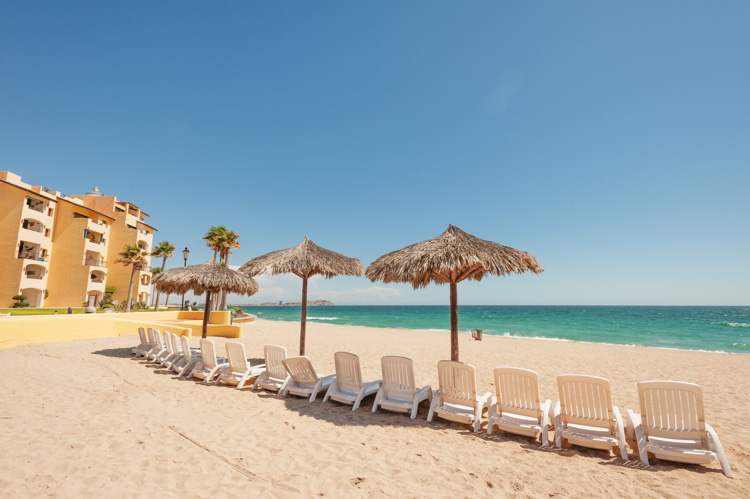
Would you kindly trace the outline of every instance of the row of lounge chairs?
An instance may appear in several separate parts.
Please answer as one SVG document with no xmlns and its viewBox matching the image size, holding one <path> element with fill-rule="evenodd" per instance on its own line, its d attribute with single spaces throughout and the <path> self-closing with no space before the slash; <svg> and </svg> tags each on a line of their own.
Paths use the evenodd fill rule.
<svg viewBox="0 0 750 499">
<path fill-rule="evenodd" d="M 388 355 L 381 359 L 382 380 L 363 382 L 358 355 L 338 351 L 334 356 L 336 374 L 325 376 L 317 373 L 308 356 L 288 357 L 284 346 L 264 345 L 265 364 L 252 366 L 247 360 L 243 343 L 231 342 L 226 343 L 227 359 L 217 359 L 213 340 L 201 339 L 200 350 L 191 349 L 187 337 L 165 332 L 163 341 L 158 330 L 138 328 L 142 343 L 133 349 L 133 354 L 172 369 L 181 377 L 192 376 L 211 382 L 231 384 L 240 389 L 253 378 L 252 390 L 261 389 L 275 391 L 283 398 L 289 394 L 307 398 L 311 404 L 324 389 L 324 403 L 330 399 L 352 406 L 356 411 L 366 396 L 376 393 L 371 412 L 381 409 L 409 414 L 414 420 L 421 402 L 430 401 L 427 422 L 436 416 L 451 421 L 470 424 L 475 432 L 479 431 L 484 413 L 488 412 L 487 433 L 491 435 L 496 428 L 502 431 L 541 439 L 542 446 L 547 446 L 549 429 L 554 421 L 556 447 L 576 445 L 612 451 L 624 460 L 628 459 L 628 445 L 637 450 L 644 465 L 649 466 L 649 456 L 685 463 L 702 464 L 718 459 L 726 477 L 733 476 L 716 431 L 705 421 L 701 388 L 696 384 L 673 381 L 645 381 L 638 383 L 640 414 L 628 409 L 628 426 L 624 424 L 619 408 L 612 404 L 609 380 L 600 377 L 581 375 L 562 375 L 557 377 L 559 398 L 553 410 L 551 400 L 541 401 L 537 372 L 513 367 L 494 368 L 495 393 L 478 394 L 475 369 L 472 365 L 453 361 L 438 361 L 439 390 L 416 386 L 412 359 Z"/>
</svg>

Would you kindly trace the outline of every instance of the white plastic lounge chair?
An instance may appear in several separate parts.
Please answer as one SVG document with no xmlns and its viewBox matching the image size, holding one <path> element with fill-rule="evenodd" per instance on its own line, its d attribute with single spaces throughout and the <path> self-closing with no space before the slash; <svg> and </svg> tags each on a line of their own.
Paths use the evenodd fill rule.
<svg viewBox="0 0 750 499">
<path fill-rule="evenodd" d="M 439 390 L 434 391 L 427 420 L 432 421 L 434 414 L 449 421 L 472 424 L 474 433 L 480 429 L 482 415 L 491 397 L 491 392 L 484 393 L 481 397 L 477 395 L 475 368 L 471 365 L 455 361 L 438 361 Z"/>
<path fill-rule="evenodd" d="M 177 334 L 169 332 L 164 332 L 165 340 L 165 345 L 168 351 L 168 354 L 161 357 L 161 365 L 167 369 L 171 369 L 171 365 L 176 359 L 180 354 L 177 347 L 178 345 Z"/>
<path fill-rule="evenodd" d="M 358 410 L 363 398 L 377 392 L 382 384 L 381 380 L 369 382 L 362 382 L 361 370 L 358 356 L 354 354 L 345 352 L 335 352 L 334 357 L 336 374 L 335 380 L 328 389 L 322 402 L 326 402 L 330 398 L 339 402 L 352 405 L 352 411 Z"/>
<path fill-rule="evenodd" d="M 227 367 L 227 363 L 219 363 L 215 353 L 215 345 L 213 340 L 207 339 L 200 339 L 200 362 L 192 371 L 190 375 L 203 379 L 205 384 L 209 384 L 219 372 Z"/>
<path fill-rule="evenodd" d="M 166 352 L 166 348 L 163 342 L 161 332 L 157 329 L 153 329 L 153 336 L 156 346 L 150 350 L 147 356 L 148 360 L 154 362 L 158 362 L 157 360 L 160 356 Z"/>
<path fill-rule="evenodd" d="M 282 363 L 287 356 L 287 351 L 285 347 L 274 345 L 264 345 L 265 370 L 258 375 L 255 382 L 252 387 L 253 392 L 259 388 L 282 393 L 284 388 L 290 377 Z"/>
<path fill-rule="evenodd" d="M 432 390 L 430 386 L 417 388 L 414 375 L 413 362 L 410 358 L 395 356 L 383 356 L 381 360 L 382 375 L 383 379 L 381 388 L 379 389 L 372 407 L 372 412 L 376 412 L 379 406 L 389 411 L 410 413 L 411 420 L 416 418 L 419 405 L 422 401 L 432 399 Z"/>
<path fill-rule="evenodd" d="M 171 338 L 172 333 L 165 331 L 163 334 L 164 351 L 153 360 L 157 363 L 163 366 L 165 362 L 165 360 L 173 356 L 173 346 Z"/>
<path fill-rule="evenodd" d="M 171 371 L 175 362 L 182 357 L 182 351 L 180 345 L 180 341 L 178 335 L 175 333 L 170 333 L 170 341 L 172 348 L 172 354 L 163 361 L 162 365 Z"/>
<path fill-rule="evenodd" d="M 235 385 L 237 389 L 242 389 L 247 380 L 257 376 L 261 373 L 265 371 L 265 365 L 251 366 L 246 358 L 245 349 L 243 344 L 238 342 L 228 342 L 226 345 L 226 350 L 228 361 L 228 367 L 220 373 L 216 381 L 216 385 L 222 382 Z"/>
<path fill-rule="evenodd" d="M 487 433 L 491 435 L 495 425 L 502 431 L 535 438 L 541 434 L 542 445 L 547 447 L 551 407 L 551 399 L 541 402 L 537 373 L 531 370 L 509 367 L 498 367 L 493 370 L 496 390 L 496 396 L 492 397 L 487 429 Z"/>
<path fill-rule="evenodd" d="M 649 454 L 653 454 L 656 458 L 684 463 L 705 464 L 718 459 L 725 475 L 731 478 L 733 474 L 716 431 L 705 421 L 702 390 L 697 384 L 673 381 L 644 381 L 638 383 L 641 415 L 628 409 L 629 431 L 634 431 L 638 452 L 644 465 L 649 466 Z"/>
<path fill-rule="evenodd" d="M 154 334 L 154 330 L 148 326 L 146 335 L 148 344 L 148 350 L 144 353 L 143 358 L 148 359 L 150 354 L 154 353 L 158 347 L 158 344 Z"/>
<path fill-rule="evenodd" d="M 288 393 L 302 397 L 308 397 L 311 404 L 316 398 L 319 392 L 324 389 L 329 387 L 335 380 L 335 375 L 323 376 L 319 376 L 316 372 L 310 360 L 307 356 L 299 356 L 297 357 L 292 357 L 282 360 L 282 363 L 289 374 L 291 378 L 286 384 L 284 388 L 281 392 L 281 397 L 286 397 Z"/>
<path fill-rule="evenodd" d="M 563 439 L 572 444 L 598 449 L 611 449 L 615 455 L 619 454 L 623 460 L 628 460 L 627 449 L 622 418 L 618 407 L 612 405 L 610 385 L 608 380 L 600 377 L 581 375 L 559 375 L 558 380 L 559 399 L 556 405 L 554 414 L 555 422 L 555 440 L 557 448 L 561 448 Z"/>
<path fill-rule="evenodd" d="M 200 361 L 200 350 L 190 348 L 189 336 L 184 335 L 180 336 L 181 352 L 181 357 L 173 363 L 172 370 L 177 373 L 179 377 L 183 377 L 189 375 L 194 367 L 196 367 Z"/>
<path fill-rule="evenodd" d="M 140 357 L 144 355 L 151 348 L 147 338 L 143 327 L 139 327 L 138 330 L 139 334 L 140 344 L 132 349 L 132 354 L 136 357 Z"/>
</svg>

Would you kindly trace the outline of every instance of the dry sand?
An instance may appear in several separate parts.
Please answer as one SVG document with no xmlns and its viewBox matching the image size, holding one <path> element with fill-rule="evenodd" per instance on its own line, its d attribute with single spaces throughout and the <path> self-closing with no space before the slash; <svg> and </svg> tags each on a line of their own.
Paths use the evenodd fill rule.
<svg viewBox="0 0 750 499">
<path fill-rule="evenodd" d="M 625 463 L 604 451 L 544 448 L 530 439 L 503 434 L 472 433 L 467 426 L 442 421 L 426 422 L 427 404 L 422 405 L 417 419 L 386 412 L 371 413 L 372 395 L 356 413 L 342 405 L 275 396 L 175 379 L 171 373 L 131 358 L 130 347 L 138 342 L 135 336 L 28 345 L 0 351 L 3 380 L 0 384 L 0 497 L 364 497 L 376 496 L 393 497 L 749 497 L 750 382 L 750 356 L 492 337 L 477 342 L 462 334 L 461 359 L 477 367 L 479 390 L 492 390 L 492 368 L 501 364 L 529 368 L 539 372 L 542 396 L 556 400 L 555 374 L 580 373 L 604 376 L 611 380 L 614 402 L 623 410 L 637 407 L 637 380 L 670 379 L 698 382 L 704 389 L 707 420 L 720 434 L 736 478 L 726 479 L 718 465 L 692 466 L 662 462 L 645 470 L 635 458 Z M 390 353 L 414 358 L 418 383 L 437 385 L 436 362 L 449 354 L 449 334 L 308 324 L 308 353 L 320 373 L 333 373 L 333 352 L 343 350 L 359 354 L 365 379 L 379 379 L 379 357 Z M 247 354 L 259 363 L 264 343 L 284 344 L 292 354 L 297 352 L 299 324 L 261 321 L 245 326 Z M 217 338 L 220 353 L 226 340 Z"/>
</svg>

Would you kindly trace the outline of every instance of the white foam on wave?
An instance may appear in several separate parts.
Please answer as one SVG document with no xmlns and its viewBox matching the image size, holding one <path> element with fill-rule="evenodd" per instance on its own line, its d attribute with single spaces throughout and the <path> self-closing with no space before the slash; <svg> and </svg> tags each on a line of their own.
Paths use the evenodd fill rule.
<svg viewBox="0 0 750 499">
<path fill-rule="evenodd" d="M 308 317 L 308 319 L 315 320 L 341 320 L 340 318 L 336 317 Z"/>
<path fill-rule="evenodd" d="M 725 323 L 726 326 L 733 327 L 750 327 L 750 324 L 746 323 L 735 323 L 729 322 L 731 323 Z"/>
</svg>

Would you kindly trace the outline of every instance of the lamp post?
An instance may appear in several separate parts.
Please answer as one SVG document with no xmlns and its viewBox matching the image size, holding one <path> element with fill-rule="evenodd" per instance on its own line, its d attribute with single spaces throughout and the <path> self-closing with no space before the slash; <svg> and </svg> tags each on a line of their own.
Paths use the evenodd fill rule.
<svg viewBox="0 0 750 499">
<path fill-rule="evenodd" d="M 189 253 L 189 251 L 187 247 L 183 250 L 184 263 L 184 267 L 186 267 Z M 185 308 L 185 294 L 183 294 L 182 297 L 182 302 L 181 309 L 184 310 Z"/>
</svg>

